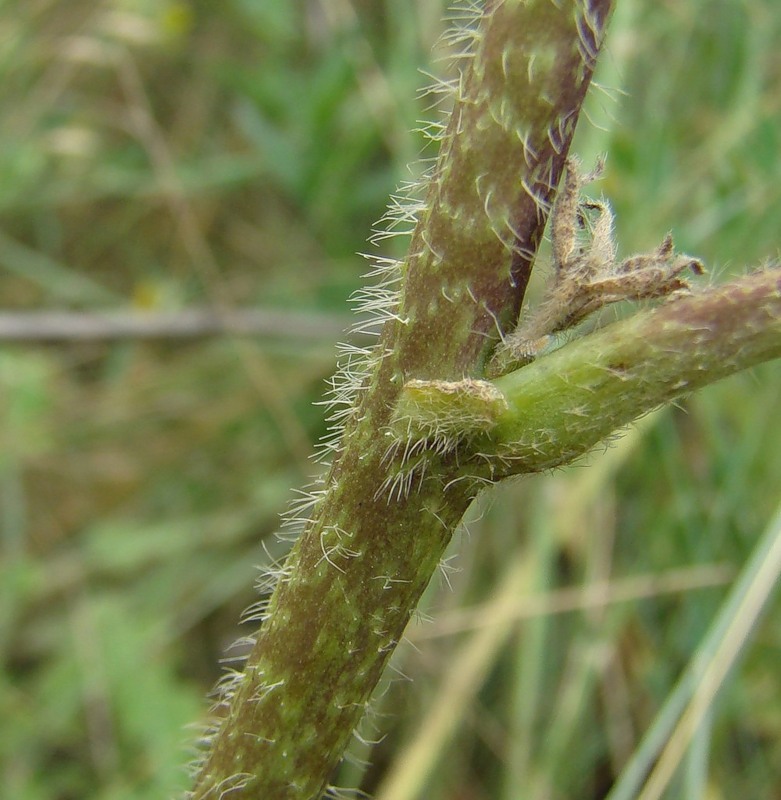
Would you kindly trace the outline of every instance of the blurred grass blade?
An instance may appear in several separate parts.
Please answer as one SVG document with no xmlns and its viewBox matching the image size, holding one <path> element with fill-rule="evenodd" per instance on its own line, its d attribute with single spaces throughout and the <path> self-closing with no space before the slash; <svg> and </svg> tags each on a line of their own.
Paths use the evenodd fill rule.
<svg viewBox="0 0 781 800">
<path fill-rule="evenodd" d="M 684 756 L 691 740 L 740 656 L 744 654 L 749 636 L 778 581 L 781 570 L 781 505 L 761 538 L 686 671 L 681 678 L 606 800 L 656 800 L 660 798 Z M 648 773 L 655 761 L 655 766 L 638 795 L 643 779 Z"/>
<path fill-rule="evenodd" d="M 39 285 L 54 299 L 61 301 L 88 303 L 116 303 L 119 297 L 93 280 L 41 253 L 16 241 L 0 230 L 0 268 L 21 276 Z"/>
</svg>

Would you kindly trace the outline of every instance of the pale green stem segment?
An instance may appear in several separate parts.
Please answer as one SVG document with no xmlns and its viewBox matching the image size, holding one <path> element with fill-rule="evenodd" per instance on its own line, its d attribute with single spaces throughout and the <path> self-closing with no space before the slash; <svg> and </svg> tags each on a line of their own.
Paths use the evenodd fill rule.
<svg viewBox="0 0 781 800">
<path fill-rule="evenodd" d="M 507 401 L 501 391 L 488 381 L 464 379 L 454 382 L 412 380 L 405 384 L 397 402 L 390 434 L 402 441 L 420 441 L 428 443 L 436 451 L 445 452 L 463 444 L 465 440 L 494 428 L 502 414 L 508 410 Z"/>
<path fill-rule="evenodd" d="M 571 461 L 651 409 L 736 372 L 781 356 L 781 268 L 755 272 L 735 281 L 664 303 L 655 309 L 642 312 L 583 337 L 492 383 L 507 401 L 507 409 L 497 416 L 489 438 L 478 443 L 482 458 L 490 461 L 492 478 L 543 470 Z"/>
<path fill-rule="evenodd" d="M 387 320 L 378 348 L 353 381 L 348 368 L 343 374 L 358 396 L 319 498 L 284 569 L 243 672 L 232 679 L 221 703 L 222 718 L 208 744 L 190 797 L 199 800 L 310 800 L 322 795 L 380 676 L 459 521 L 479 487 L 448 452 L 420 458 L 411 469 L 403 446 L 399 448 L 389 429 L 399 391 L 411 379 L 454 381 L 479 374 L 499 334 L 497 325 L 514 322 L 604 33 L 613 0 L 492 0 L 471 34 L 470 67 L 457 85 L 454 109 L 400 277 L 403 281 L 399 306 L 385 309 Z"/>
</svg>

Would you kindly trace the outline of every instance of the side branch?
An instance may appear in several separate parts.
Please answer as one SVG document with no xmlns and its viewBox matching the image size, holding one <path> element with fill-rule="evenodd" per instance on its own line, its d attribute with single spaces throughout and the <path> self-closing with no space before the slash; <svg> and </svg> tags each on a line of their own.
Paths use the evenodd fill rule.
<svg viewBox="0 0 781 800">
<path fill-rule="evenodd" d="M 566 464 L 635 419 L 654 408 L 729 375 L 781 356 L 781 267 L 752 273 L 738 280 L 667 302 L 656 309 L 639 313 L 578 340 L 494 381 L 408 381 L 399 396 L 390 433 L 407 453 L 457 451 L 462 462 L 485 481 L 534 472 Z"/>
<path fill-rule="evenodd" d="M 490 434 L 479 443 L 480 456 L 488 460 L 492 478 L 539 471 L 568 463 L 623 426 L 656 407 L 734 373 L 781 356 L 781 268 L 775 267 L 684 297 L 610 325 L 496 380 L 493 385 L 501 391 L 508 404 Z"/>
</svg>

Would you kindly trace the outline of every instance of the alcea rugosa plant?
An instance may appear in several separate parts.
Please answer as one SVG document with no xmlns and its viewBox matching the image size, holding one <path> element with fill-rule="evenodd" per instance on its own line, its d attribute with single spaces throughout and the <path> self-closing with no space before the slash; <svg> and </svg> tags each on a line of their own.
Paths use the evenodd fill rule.
<svg viewBox="0 0 781 800">
<path fill-rule="evenodd" d="M 381 328 L 375 348 L 346 348 L 331 394 L 333 434 L 322 450 L 331 463 L 323 480 L 289 516 L 298 538 L 268 600 L 249 611 L 248 619 L 261 625 L 243 669 L 226 675 L 218 700 L 219 719 L 206 739 L 190 797 L 302 800 L 321 796 L 419 599 L 467 506 L 485 484 L 507 475 L 546 468 L 578 455 L 619 425 L 686 388 L 685 378 L 666 372 L 660 385 L 636 365 L 636 359 L 651 359 L 652 333 L 637 322 L 646 349 L 629 347 L 633 337 L 583 338 L 573 362 L 569 346 L 490 383 L 486 378 L 498 342 L 516 323 L 534 257 L 565 165 L 572 136 L 604 36 L 612 0 L 499 0 L 461 5 L 450 41 L 460 54 L 455 79 L 443 85 L 454 99 L 448 122 L 434 129 L 441 151 L 419 191 L 393 203 L 385 227 L 411 226 L 409 253 L 403 261 L 373 258 L 374 286 L 363 293 L 360 306 Z M 751 289 L 754 315 L 744 323 L 775 330 L 775 343 L 753 346 L 754 360 L 779 353 L 779 292 L 777 280 Z M 666 329 L 678 331 L 674 346 L 682 372 L 693 328 L 710 324 L 686 299 L 668 306 L 683 311 L 677 327 L 662 317 Z M 680 270 L 670 249 L 656 253 L 672 281 Z M 599 391 L 620 410 L 610 415 L 601 407 Z M 577 419 L 590 413 L 595 418 L 578 434 Z M 562 388 L 569 384 L 583 394 L 567 398 Z M 644 392 L 625 392 L 634 377 Z"/>
</svg>

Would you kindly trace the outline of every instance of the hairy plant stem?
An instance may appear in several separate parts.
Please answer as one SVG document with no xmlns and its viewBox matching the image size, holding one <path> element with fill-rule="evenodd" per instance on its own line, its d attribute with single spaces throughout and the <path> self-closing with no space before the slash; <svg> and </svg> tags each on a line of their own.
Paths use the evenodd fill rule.
<svg viewBox="0 0 781 800">
<path fill-rule="evenodd" d="M 513 475 L 533 473 L 569 463 L 645 412 L 734 373 L 781 356 L 781 266 L 757 271 L 734 281 L 669 300 L 657 308 L 641 312 L 574 341 L 495 380 L 408 381 L 397 400 L 392 430 L 408 452 L 456 452 L 471 476 L 491 483 Z"/>
<path fill-rule="evenodd" d="M 568 463 L 644 413 L 734 373 L 781 356 L 781 267 L 757 271 L 734 281 L 668 301 L 654 309 L 640 312 L 575 341 L 528 365 L 493 381 L 491 386 L 501 394 L 505 403 L 492 419 L 491 431 L 469 442 L 477 463 L 484 462 L 483 475 L 492 481 L 513 475 L 532 473 Z M 475 463 L 473 475 L 481 471 Z"/>
<path fill-rule="evenodd" d="M 612 0 L 506 0 L 488 3 L 475 31 L 471 65 L 457 89 L 457 98 L 405 263 L 400 303 L 385 327 L 369 375 L 360 387 L 359 400 L 345 426 L 341 447 L 326 479 L 325 488 L 285 566 L 243 673 L 236 676 L 224 701 L 224 715 L 211 740 L 190 797 L 301 800 L 322 795 L 381 674 L 460 519 L 479 487 L 453 453 L 426 457 L 427 473 L 405 472 L 405 460 L 386 434 L 396 398 L 406 380 L 479 377 L 498 335 L 497 324 L 509 325 L 517 316 L 532 263 L 604 33 Z"/>
</svg>

